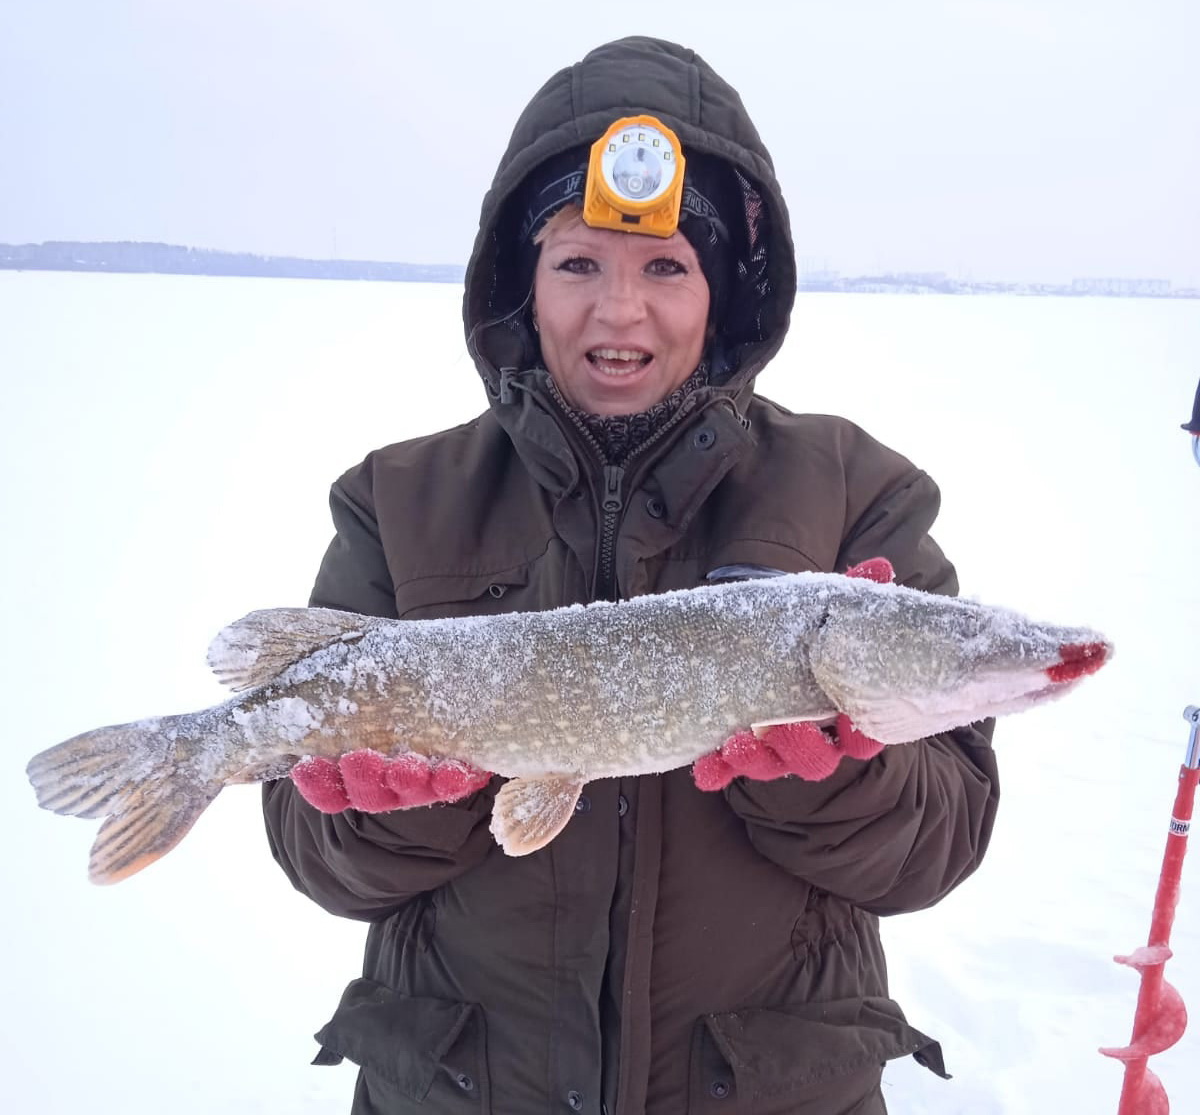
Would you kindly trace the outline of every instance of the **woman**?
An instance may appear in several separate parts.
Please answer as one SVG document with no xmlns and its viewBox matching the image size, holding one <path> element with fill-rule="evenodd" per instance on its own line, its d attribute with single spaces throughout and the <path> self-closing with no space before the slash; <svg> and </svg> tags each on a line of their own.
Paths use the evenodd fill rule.
<svg viewBox="0 0 1200 1115">
<path fill-rule="evenodd" d="M 365 757 L 302 787 L 285 780 L 267 786 L 264 807 L 273 853 L 296 886 L 334 914 L 370 921 L 364 970 L 319 1036 L 324 1063 L 347 1057 L 361 1065 L 355 1113 L 573 1110 L 622 1115 L 731 1110 L 822 1114 L 883 1112 L 881 1064 L 911 1052 L 940 1072 L 940 1053 L 889 1000 L 877 918 L 934 904 L 978 866 L 992 827 L 997 791 L 988 724 L 861 758 L 843 757 L 826 779 L 764 779 L 759 756 L 698 788 L 690 771 L 589 783 L 570 823 L 546 849 L 515 859 L 498 851 L 487 828 L 497 781 L 481 773 L 449 788 Z M 796 282 L 787 215 L 769 158 L 735 91 L 688 49 L 634 37 L 605 45 L 549 80 L 522 114 L 484 205 L 463 301 L 468 342 L 488 393 L 489 410 L 468 425 L 375 452 L 333 485 L 334 538 L 317 578 L 312 604 L 408 619 L 530 610 L 695 586 L 723 565 L 840 572 L 878 555 L 890 560 L 903 584 L 953 594 L 956 575 L 928 534 L 939 501 L 932 480 L 842 419 L 793 415 L 753 393 L 755 378 L 784 340 Z M 595 217 L 590 147 L 621 118 L 654 118 L 687 160 L 675 231 L 628 232 L 629 213 Z M 850 732 L 840 740 L 848 757 L 878 750 Z"/>
</svg>

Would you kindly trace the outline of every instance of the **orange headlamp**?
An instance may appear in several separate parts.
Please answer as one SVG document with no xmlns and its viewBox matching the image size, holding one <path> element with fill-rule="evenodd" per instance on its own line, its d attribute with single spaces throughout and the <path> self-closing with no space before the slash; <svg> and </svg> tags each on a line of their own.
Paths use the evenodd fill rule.
<svg viewBox="0 0 1200 1115">
<path fill-rule="evenodd" d="M 638 115 L 617 120 L 591 148 L 584 194 L 583 221 L 591 227 L 669 237 L 677 228 L 683 192 L 685 161 L 677 135 L 654 116 Z"/>
</svg>

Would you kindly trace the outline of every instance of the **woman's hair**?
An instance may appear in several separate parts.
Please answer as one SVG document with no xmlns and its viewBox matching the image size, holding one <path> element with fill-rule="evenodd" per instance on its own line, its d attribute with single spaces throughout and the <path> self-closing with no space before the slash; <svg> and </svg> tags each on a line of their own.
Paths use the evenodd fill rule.
<svg viewBox="0 0 1200 1115">
<path fill-rule="evenodd" d="M 548 218 L 532 238 L 532 243 L 539 248 L 552 232 L 556 232 L 582 220 L 582 206 L 575 202 L 569 202 Z"/>
</svg>

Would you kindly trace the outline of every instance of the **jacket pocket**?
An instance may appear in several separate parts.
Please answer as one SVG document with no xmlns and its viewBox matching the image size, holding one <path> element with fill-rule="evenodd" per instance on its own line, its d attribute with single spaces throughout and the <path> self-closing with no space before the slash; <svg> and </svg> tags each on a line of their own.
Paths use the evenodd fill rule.
<svg viewBox="0 0 1200 1115">
<path fill-rule="evenodd" d="M 461 1112 L 487 1112 L 490 1108 L 490 1089 L 487 1075 L 484 1019 L 479 1006 L 438 999 L 406 996 L 372 980 L 356 979 L 349 984 L 332 1019 L 315 1036 L 322 1048 L 314 1064 L 336 1064 L 347 1058 L 362 1068 L 354 1112 L 406 1112 L 419 1103 L 422 1113 Z"/>
<path fill-rule="evenodd" d="M 885 1109 L 879 1085 L 885 1061 L 910 1054 L 940 1076 L 946 1076 L 939 1044 L 907 1024 L 898 1005 L 890 999 L 870 997 L 811 1004 L 783 1011 L 754 1009 L 705 1016 L 697 1028 L 692 1059 L 690 1112 L 731 1111 L 761 1115 L 882 1115 Z"/>
<path fill-rule="evenodd" d="M 527 608 L 529 577 L 528 565 L 516 568 L 481 574 L 430 575 L 399 583 L 394 587 L 398 619 L 440 618 L 496 614 L 518 610 L 537 610 Z"/>
</svg>

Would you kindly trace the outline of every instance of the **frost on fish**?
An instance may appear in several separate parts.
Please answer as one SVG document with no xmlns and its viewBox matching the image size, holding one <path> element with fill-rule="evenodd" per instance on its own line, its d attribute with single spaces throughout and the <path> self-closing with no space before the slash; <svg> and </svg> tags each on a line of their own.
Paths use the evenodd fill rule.
<svg viewBox="0 0 1200 1115">
<path fill-rule="evenodd" d="M 290 696 L 277 698 L 249 709 L 233 708 L 231 714 L 232 721 L 242 730 L 246 742 L 250 744 L 300 743 L 311 733 L 320 729 L 325 717 L 324 712 L 299 697 Z M 346 707 L 351 703 L 342 698 L 339 702 L 339 707 Z"/>
<path fill-rule="evenodd" d="M 305 755 L 332 758 L 366 748 L 393 756 L 409 752 L 440 760 L 455 760 L 508 777 L 493 807 L 493 833 L 511 855 L 536 851 L 567 824 L 582 785 L 595 778 L 662 772 L 689 764 L 749 725 L 826 719 L 845 712 L 861 731 L 887 744 L 906 742 L 1061 695 L 1104 663 L 1112 648 L 1096 631 L 1035 624 L 1008 610 L 829 574 L 796 574 L 543 612 L 404 622 L 315 608 L 256 611 L 221 631 L 208 651 L 211 667 L 238 694 L 228 702 L 197 713 L 89 732 L 35 757 L 28 770 L 43 806 L 60 812 L 109 817 L 93 849 L 92 878 L 105 883 L 130 874 L 175 844 L 225 784 L 282 777 Z"/>
</svg>

